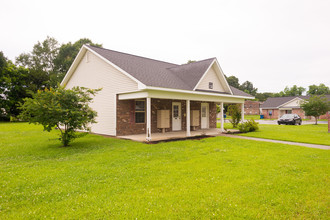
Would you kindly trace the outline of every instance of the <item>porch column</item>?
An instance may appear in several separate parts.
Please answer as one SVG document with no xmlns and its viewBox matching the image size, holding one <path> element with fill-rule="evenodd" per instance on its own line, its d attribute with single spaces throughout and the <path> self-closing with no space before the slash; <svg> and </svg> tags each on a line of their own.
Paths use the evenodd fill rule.
<svg viewBox="0 0 330 220">
<path fill-rule="evenodd" d="M 147 116 L 146 131 L 146 141 L 151 141 L 151 98 L 148 97 L 147 100 L 146 112 Z"/>
<path fill-rule="evenodd" d="M 186 100 L 186 136 L 190 136 L 191 135 L 190 132 L 190 100 Z"/>
<path fill-rule="evenodd" d="M 221 132 L 224 132 L 224 113 L 223 102 L 221 102 L 220 105 L 220 114 L 221 118 L 220 116 L 221 122 Z"/>
<path fill-rule="evenodd" d="M 244 121 L 244 101 L 241 105 L 241 117 L 242 115 L 241 120 L 243 123 Z"/>
</svg>

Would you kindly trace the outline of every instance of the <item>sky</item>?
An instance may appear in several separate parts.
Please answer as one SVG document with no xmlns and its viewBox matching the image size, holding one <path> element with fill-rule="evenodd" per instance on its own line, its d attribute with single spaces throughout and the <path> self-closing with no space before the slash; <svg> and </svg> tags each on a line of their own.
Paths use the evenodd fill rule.
<svg viewBox="0 0 330 220">
<path fill-rule="evenodd" d="M 104 48 L 110 49 L 178 64 L 182 64 L 190 60 L 201 60 L 213 57 L 217 58 L 224 73 L 228 76 L 234 75 L 239 78 L 241 84 L 248 79 L 261 92 L 280 92 L 287 86 L 298 85 L 306 88 L 310 85 L 323 83 L 330 87 L 330 0 L 211 0 L 189 1 L 181 0 L 151 1 L 141 0 L 135 1 L 119 0 L 113 1 L 55 0 L 0 0 L 0 18 L 1 22 L 0 49 L 7 58 L 14 61 L 17 56 L 24 52 L 30 52 L 36 42 L 45 40 L 47 36 L 53 37 L 61 43 L 74 42 L 82 38 L 90 38 L 93 42 L 103 44 Z"/>
</svg>

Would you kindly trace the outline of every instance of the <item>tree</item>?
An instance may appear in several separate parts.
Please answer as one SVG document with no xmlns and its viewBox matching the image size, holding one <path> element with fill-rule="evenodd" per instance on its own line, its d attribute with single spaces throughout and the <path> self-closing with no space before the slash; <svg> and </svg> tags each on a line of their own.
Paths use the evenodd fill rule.
<svg viewBox="0 0 330 220">
<path fill-rule="evenodd" d="M 81 39 L 80 39 L 74 43 L 73 44 L 70 42 L 66 44 L 62 44 L 59 50 L 58 54 L 54 60 L 54 69 L 57 73 L 58 79 L 57 81 L 60 82 L 69 69 L 79 51 L 84 44 L 88 44 L 93 46 L 102 47 L 102 44 L 94 43 L 89 39 L 87 38 L 83 38 Z"/>
<path fill-rule="evenodd" d="M 27 120 L 31 123 L 43 125 L 45 131 L 50 132 L 54 127 L 58 128 L 60 132 L 60 136 L 59 140 L 63 143 L 64 146 L 68 146 L 71 141 L 79 136 L 75 130 L 83 130 L 90 131 L 89 123 L 96 123 L 95 118 L 98 114 L 87 105 L 92 102 L 91 96 L 94 96 L 99 90 L 88 89 L 83 87 L 75 87 L 71 89 L 64 89 L 64 87 L 59 86 L 55 89 L 45 89 L 34 94 L 32 98 L 24 98 L 25 103 L 21 107 L 22 112 L 20 116 L 23 120 Z"/>
<path fill-rule="evenodd" d="M 240 89 L 249 94 L 254 95 L 252 96 L 256 95 L 258 89 L 253 87 L 253 84 L 249 81 L 247 81 L 243 83 L 240 87 Z"/>
<path fill-rule="evenodd" d="M 227 81 L 229 85 L 234 87 L 238 89 L 240 89 L 239 79 L 237 77 L 233 76 L 228 76 L 230 77 L 226 77 Z"/>
<path fill-rule="evenodd" d="M 305 115 L 310 116 L 314 116 L 315 118 L 315 124 L 317 124 L 317 120 L 319 116 L 324 114 L 328 111 L 330 110 L 330 103 L 324 96 L 320 96 L 314 95 L 316 96 L 311 96 L 308 100 L 303 102 L 301 105 L 302 109 L 305 111 Z"/>
<path fill-rule="evenodd" d="M 188 60 L 186 64 L 188 64 L 196 62 L 195 60 Z"/>
<path fill-rule="evenodd" d="M 306 89 L 302 87 L 299 87 L 296 85 L 292 86 L 291 88 L 287 86 L 285 87 L 284 91 L 282 91 L 273 95 L 276 97 L 280 97 L 293 96 L 301 96 L 304 91 L 306 91 Z"/>
<path fill-rule="evenodd" d="M 29 76 L 29 70 L 23 67 L 16 67 L 11 61 L 4 57 L 3 53 L 0 52 L 0 109 L 1 119 L 7 120 L 11 117 L 15 117 L 21 112 L 18 108 L 20 103 L 23 102 L 23 98 L 29 97 L 29 90 L 31 90 L 31 82 Z"/>
<path fill-rule="evenodd" d="M 309 90 L 307 92 L 308 95 L 323 95 L 330 94 L 330 89 L 326 85 L 321 83 L 319 86 L 315 85 L 311 85 L 309 86 Z"/>
<path fill-rule="evenodd" d="M 38 89 L 42 89 L 57 85 L 57 72 L 55 72 L 55 66 L 54 61 L 58 54 L 59 46 L 57 40 L 48 36 L 43 42 L 39 42 L 34 45 L 32 52 L 28 53 L 23 53 L 16 58 L 16 63 L 21 66 L 31 69 L 31 73 L 39 77 L 43 80 Z M 33 77 L 36 78 L 38 77 Z"/>
<path fill-rule="evenodd" d="M 242 116 L 241 114 L 240 107 L 238 104 L 231 104 L 233 105 L 229 105 L 228 109 L 228 113 L 231 117 L 232 119 L 230 121 L 232 124 L 234 128 L 236 128 L 240 121 Z"/>
<path fill-rule="evenodd" d="M 269 92 L 265 92 L 263 93 L 256 93 L 255 97 L 256 97 L 257 100 L 262 102 L 265 101 L 270 97 L 274 97 L 274 93 Z"/>
</svg>

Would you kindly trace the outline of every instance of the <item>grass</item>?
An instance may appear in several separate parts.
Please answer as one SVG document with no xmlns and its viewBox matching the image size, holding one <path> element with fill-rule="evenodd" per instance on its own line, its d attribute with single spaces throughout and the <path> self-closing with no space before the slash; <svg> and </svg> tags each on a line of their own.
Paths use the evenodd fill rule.
<svg viewBox="0 0 330 220">
<path fill-rule="evenodd" d="M 20 123 L 0 123 L 0 219 L 39 219 L 43 218 L 68 219 L 134 219 L 223 219 L 253 219 L 257 218 L 270 219 L 329 219 L 329 151 L 286 145 L 220 137 L 164 143 L 150 145 L 94 135 L 89 135 L 74 141 L 70 147 L 62 147 L 56 139 L 56 132 L 47 133 L 42 131 L 42 127 Z"/>
<path fill-rule="evenodd" d="M 267 119 L 260 119 L 260 115 L 244 115 L 244 119 L 247 120 L 252 120 L 250 119 L 259 120 L 277 120 L 277 118 Z M 231 120 L 231 116 L 229 115 L 227 115 L 225 119 L 229 120 L 230 118 Z M 220 118 L 217 118 L 217 120 L 220 120 Z"/>
<path fill-rule="evenodd" d="M 330 145 L 330 133 L 328 133 L 328 124 L 320 124 L 316 125 L 312 124 L 298 126 L 286 125 L 273 125 L 259 124 L 259 131 L 242 134 L 239 135 L 244 136 L 262 138 L 280 140 L 296 142 L 307 143 L 326 145 Z"/>
<path fill-rule="evenodd" d="M 260 115 L 244 115 L 244 117 L 246 120 L 249 119 L 260 120 Z M 231 117 L 232 116 L 228 115 L 227 114 L 226 119 L 231 119 Z M 220 118 L 217 119 L 220 120 Z"/>
</svg>

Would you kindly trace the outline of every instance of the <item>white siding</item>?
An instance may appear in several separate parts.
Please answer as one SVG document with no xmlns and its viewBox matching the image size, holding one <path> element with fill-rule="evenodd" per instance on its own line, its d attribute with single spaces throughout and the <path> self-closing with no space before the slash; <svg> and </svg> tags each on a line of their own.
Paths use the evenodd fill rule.
<svg viewBox="0 0 330 220">
<path fill-rule="evenodd" d="M 73 74 L 67 83 L 66 88 L 71 88 L 75 86 L 81 86 L 93 89 L 102 88 L 102 90 L 95 96 L 91 105 L 92 108 L 97 111 L 98 115 L 97 120 L 98 123 L 92 124 L 92 132 L 101 134 L 112 135 L 116 135 L 116 94 L 123 92 L 130 92 L 138 90 L 138 84 L 134 81 L 92 53 L 87 51 L 83 58 L 80 62 Z M 88 61 L 86 58 L 88 55 Z"/>
<path fill-rule="evenodd" d="M 300 103 L 303 101 L 300 99 L 295 99 L 282 106 L 281 107 L 281 108 L 286 107 L 296 107 L 300 108 Z"/>
<path fill-rule="evenodd" d="M 200 83 L 196 89 L 205 90 L 216 91 L 221 92 L 225 92 L 225 90 L 219 78 L 214 69 L 214 67 L 211 67 L 208 71 L 205 76 Z M 213 89 L 209 89 L 209 82 L 212 82 L 213 84 Z"/>
</svg>

